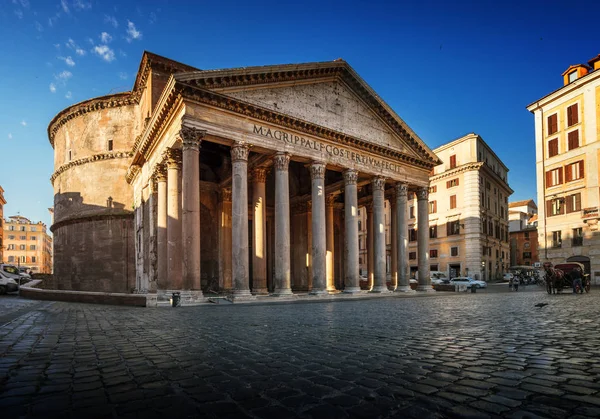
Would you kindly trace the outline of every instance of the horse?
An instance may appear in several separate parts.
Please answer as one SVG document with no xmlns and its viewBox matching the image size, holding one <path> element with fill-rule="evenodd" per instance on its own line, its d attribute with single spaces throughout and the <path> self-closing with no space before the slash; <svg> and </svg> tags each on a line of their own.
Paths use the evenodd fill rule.
<svg viewBox="0 0 600 419">
<path fill-rule="evenodd" d="M 559 293 L 562 289 L 566 280 L 568 280 L 568 278 L 564 271 L 552 267 L 552 264 L 548 263 L 545 263 L 544 266 L 546 282 L 546 287 L 548 294 L 555 294 Z"/>
</svg>

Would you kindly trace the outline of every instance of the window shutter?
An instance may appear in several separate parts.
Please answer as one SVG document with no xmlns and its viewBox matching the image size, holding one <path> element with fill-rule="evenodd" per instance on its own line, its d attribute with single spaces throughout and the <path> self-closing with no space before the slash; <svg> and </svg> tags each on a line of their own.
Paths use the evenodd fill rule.
<svg viewBox="0 0 600 419">
<path fill-rule="evenodd" d="M 550 201 L 546 201 L 546 215 L 549 216 L 553 215 L 552 212 L 552 204 L 553 206 L 552 200 L 548 200 Z"/>
<path fill-rule="evenodd" d="M 574 211 L 578 211 L 581 210 L 581 195 L 582 194 L 578 193 L 574 195 L 575 197 L 575 206 Z"/>
<path fill-rule="evenodd" d="M 565 178 L 566 182 L 573 180 L 572 175 L 572 173 L 573 165 L 569 165 L 565 166 Z"/>
<path fill-rule="evenodd" d="M 547 171 L 549 172 L 546 172 L 546 187 L 553 186 L 552 184 L 552 180 L 551 171 Z"/>
<path fill-rule="evenodd" d="M 579 178 L 584 178 L 584 162 L 583 160 L 578 162 L 579 164 Z"/>
<path fill-rule="evenodd" d="M 433 212 L 436 213 L 437 213 L 437 201 L 433 201 Z"/>
<path fill-rule="evenodd" d="M 578 123 L 578 104 L 575 104 L 571 106 L 571 117 L 572 123 L 569 125 L 573 125 Z"/>
<path fill-rule="evenodd" d="M 447 236 L 450 236 L 451 234 L 451 223 L 449 222 L 445 225 L 447 225 Z"/>
<path fill-rule="evenodd" d="M 563 172 L 562 168 L 557 169 L 558 171 L 558 184 L 562 184 L 563 182 Z"/>
<path fill-rule="evenodd" d="M 456 166 L 456 155 L 452 155 L 451 157 L 450 155 L 450 168 L 455 168 Z"/>
<path fill-rule="evenodd" d="M 558 131 L 557 126 L 557 114 L 555 114 L 548 117 L 548 134 L 551 135 L 557 132 Z"/>
<path fill-rule="evenodd" d="M 446 182 L 447 188 L 450 188 L 450 181 L 448 181 Z"/>
<path fill-rule="evenodd" d="M 566 201 L 566 212 L 569 213 L 573 212 L 574 211 L 573 204 L 574 199 L 574 195 L 570 195 L 572 196 L 567 196 Z"/>
</svg>

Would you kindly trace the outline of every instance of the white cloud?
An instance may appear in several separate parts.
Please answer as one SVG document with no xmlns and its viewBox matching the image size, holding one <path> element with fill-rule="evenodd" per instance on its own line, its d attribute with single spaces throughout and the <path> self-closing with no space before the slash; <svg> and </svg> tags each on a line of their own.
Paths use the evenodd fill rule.
<svg viewBox="0 0 600 419">
<path fill-rule="evenodd" d="M 91 2 L 83 2 L 80 0 L 74 0 L 73 5 L 75 9 L 79 10 L 83 10 L 90 9 L 92 6 Z"/>
<path fill-rule="evenodd" d="M 55 48 L 60 50 L 61 45 L 58 43 L 56 44 L 54 44 L 54 46 Z"/>
<path fill-rule="evenodd" d="M 27 122 L 24 120 L 23 119 L 20 123 L 21 125 L 25 127 L 27 126 Z"/>
<path fill-rule="evenodd" d="M 69 38 L 67 43 L 65 44 L 68 48 L 73 49 L 75 49 L 77 46 L 75 42 L 72 38 Z"/>
<path fill-rule="evenodd" d="M 75 53 L 76 51 L 76 54 L 80 56 L 84 56 L 86 53 L 86 51 L 81 48 L 76 48 Z"/>
<path fill-rule="evenodd" d="M 67 1 L 65 0 L 61 0 L 61 6 L 64 12 L 68 14 L 70 13 L 70 12 Z"/>
<path fill-rule="evenodd" d="M 53 27 L 55 22 L 59 19 L 60 15 L 60 13 L 58 13 L 54 16 L 49 18 L 48 21 L 48 25 L 49 27 Z"/>
<path fill-rule="evenodd" d="M 99 45 L 94 47 L 93 52 L 95 53 L 105 61 L 110 62 L 114 60 L 115 59 L 115 55 L 113 50 L 106 45 Z"/>
<path fill-rule="evenodd" d="M 115 28 L 119 27 L 118 26 L 118 22 L 116 18 L 112 16 L 106 15 L 104 17 L 104 23 L 107 23 L 111 25 Z"/>
<path fill-rule="evenodd" d="M 40 32 L 43 32 L 44 28 L 43 30 L 43 25 L 37 21 L 36 20 L 35 25 L 36 29 Z"/>
<path fill-rule="evenodd" d="M 86 51 L 78 46 L 72 38 L 69 38 L 67 43 L 65 45 L 70 49 L 74 50 L 76 54 L 80 56 L 84 56 L 86 53 Z M 55 44 L 55 46 L 57 45 L 59 44 Z"/>
<path fill-rule="evenodd" d="M 128 25 L 126 41 L 130 42 L 133 40 L 138 40 L 142 39 L 142 33 L 136 29 L 135 24 L 132 22 L 128 20 Z"/>
<path fill-rule="evenodd" d="M 120 72 L 119 74 L 119 78 L 123 80 L 126 80 L 128 77 L 127 73 L 123 72 Z"/>
<path fill-rule="evenodd" d="M 75 62 L 74 61 L 71 57 L 72 56 L 64 57 L 59 56 L 58 59 L 65 61 L 65 63 L 69 66 L 75 66 Z"/>
<path fill-rule="evenodd" d="M 72 73 L 69 71 L 65 70 L 63 71 L 54 77 L 59 80 L 63 80 L 65 81 L 71 78 L 72 77 Z"/>
<path fill-rule="evenodd" d="M 149 19 L 149 23 L 152 24 L 156 22 L 157 18 L 156 14 L 153 12 L 151 12 L 150 15 Z"/>
<path fill-rule="evenodd" d="M 8 133 L 8 138 L 9 140 L 13 139 L 13 137 L 12 133 Z"/>
<path fill-rule="evenodd" d="M 24 18 L 23 17 L 23 13 L 22 10 L 18 9 L 17 8 L 14 12 L 16 16 L 20 19 Z"/>
<path fill-rule="evenodd" d="M 72 98 L 72 94 L 71 91 L 69 91 L 65 94 L 65 98 L 70 99 Z"/>
<path fill-rule="evenodd" d="M 110 43 L 112 40 L 112 36 L 106 32 L 102 32 L 100 36 L 101 42 L 105 44 Z"/>
<path fill-rule="evenodd" d="M 13 0 L 12 3 L 16 5 L 20 5 L 22 7 L 26 9 L 28 9 L 30 5 L 29 0 Z"/>
<path fill-rule="evenodd" d="M 50 83 L 49 88 L 52 93 L 55 93 L 57 89 L 56 88 L 55 84 L 54 83 Z"/>
</svg>

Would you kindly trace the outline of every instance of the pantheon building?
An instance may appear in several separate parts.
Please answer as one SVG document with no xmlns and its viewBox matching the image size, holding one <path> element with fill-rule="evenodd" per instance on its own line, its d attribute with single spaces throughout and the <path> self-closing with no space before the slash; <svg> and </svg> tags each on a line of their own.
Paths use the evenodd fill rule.
<svg viewBox="0 0 600 419">
<path fill-rule="evenodd" d="M 54 189 L 54 285 L 57 289 L 119 293 L 156 293 L 159 300 L 178 290 L 184 303 L 193 303 L 220 292 L 238 299 L 254 299 L 256 295 L 289 296 L 300 293 L 319 295 L 336 292 L 359 293 L 358 207 L 365 207 L 368 215 L 368 289 L 372 292 L 409 291 L 407 243 L 407 194 L 417 195 L 419 291 L 432 290 L 429 281 L 428 188 L 431 169 L 441 163 L 434 153 L 344 60 L 203 71 L 145 51 L 132 91 L 89 99 L 64 109 L 51 122 L 47 131 L 54 150 L 55 170 L 51 178 Z M 391 206 L 391 283 L 386 282 L 385 206 Z"/>
</svg>

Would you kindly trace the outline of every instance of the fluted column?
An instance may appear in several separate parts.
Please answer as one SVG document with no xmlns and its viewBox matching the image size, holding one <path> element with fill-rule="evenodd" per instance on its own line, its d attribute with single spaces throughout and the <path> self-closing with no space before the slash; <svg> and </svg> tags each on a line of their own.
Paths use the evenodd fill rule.
<svg viewBox="0 0 600 419">
<path fill-rule="evenodd" d="M 398 241 L 397 246 L 398 280 L 398 286 L 396 289 L 397 292 L 414 292 L 410 287 L 408 269 L 409 271 L 408 252 L 408 221 L 407 208 L 408 204 L 407 199 L 408 185 L 397 182 L 395 186 L 396 192 L 397 214 L 397 220 L 396 224 Z"/>
<path fill-rule="evenodd" d="M 182 287 L 182 247 L 181 200 L 180 194 L 181 150 L 169 148 L 165 153 L 167 168 L 167 231 L 168 245 L 167 254 L 168 258 L 167 271 L 167 290 L 180 290 Z"/>
<path fill-rule="evenodd" d="M 289 184 L 288 171 L 290 155 L 283 152 L 279 152 L 274 156 L 275 179 L 275 267 L 274 275 L 275 285 L 274 296 L 292 295 L 291 286 L 290 243 L 290 216 L 289 193 Z"/>
<path fill-rule="evenodd" d="M 326 277 L 327 291 L 332 292 L 336 290 L 334 279 L 334 209 L 335 195 L 329 195 L 326 200 L 326 247 L 327 251 L 326 256 Z"/>
<path fill-rule="evenodd" d="M 357 187 L 358 171 L 349 169 L 344 172 L 344 188 L 345 206 L 344 210 L 345 228 L 346 266 L 345 273 L 346 273 L 344 293 L 353 293 L 360 292 L 359 259 L 359 245 L 358 216 Z"/>
<path fill-rule="evenodd" d="M 428 199 L 428 188 L 420 188 L 417 193 L 418 201 L 418 218 L 417 222 L 418 228 L 417 245 L 418 267 L 418 284 L 417 291 L 434 291 L 431 285 L 429 259 L 429 222 Z"/>
<path fill-rule="evenodd" d="M 394 291 L 398 286 L 398 264 L 397 245 L 398 241 L 397 216 L 397 203 L 395 197 L 395 193 L 393 193 L 390 200 L 391 214 L 390 226 L 391 248 L 391 286 Z"/>
<path fill-rule="evenodd" d="M 250 297 L 249 278 L 248 232 L 248 202 L 247 179 L 247 168 L 249 149 L 247 144 L 240 142 L 235 142 L 231 149 L 232 167 L 232 271 L 234 286 L 234 297 Z"/>
<path fill-rule="evenodd" d="M 373 226 L 374 234 L 373 238 L 374 246 L 374 285 L 371 292 L 377 293 L 388 292 L 386 281 L 386 253 L 385 230 L 384 196 L 385 182 L 385 178 L 377 176 L 372 179 L 373 199 Z"/>
<path fill-rule="evenodd" d="M 267 168 L 255 168 L 252 173 L 253 184 L 252 188 L 253 218 L 252 228 L 253 238 L 253 261 L 252 265 L 253 279 L 253 284 L 252 293 L 260 295 L 264 295 L 268 294 L 267 283 L 267 257 L 266 234 L 266 188 L 265 188 L 267 172 Z"/>
<path fill-rule="evenodd" d="M 367 257 L 368 287 L 370 291 L 373 288 L 374 284 L 374 234 L 373 211 L 373 201 L 366 203 L 367 215 L 367 235 L 366 239 L 367 251 Z"/>
<path fill-rule="evenodd" d="M 167 213 L 167 179 L 166 166 L 163 164 L 157 164 L 153 175 L 157 183 L 157 259 L 157 290 L 167 290 L 167 279 L 168 251 L 167 222 L 168 218 Z"/>
<path fill-rule="evenodd" d="M 311 216 L 312 232 L 312 285 L 311 294 L 327 294 L 326 269 L 326 256 L 327 252 L 326 241 L 325 193 L 324 186 L 324 178 L 326 167 L 324 163 L 318 162 L 313 162 L 310 166 L 312 189 L 311 195 L 312 199 L 312 212 Z"/>
<path fill-rule="evenodd" d="M 201 253 L 200 204 L 200 173 L 199 158 L 200 146 L 206 132 L 183 126 L 180 132 L 183 145 L 182 190 L 182 223 L 183 245 L 183 290 L 194 290 L 201 294 L 201 286 L 200 257 Z"/>
</svg>

